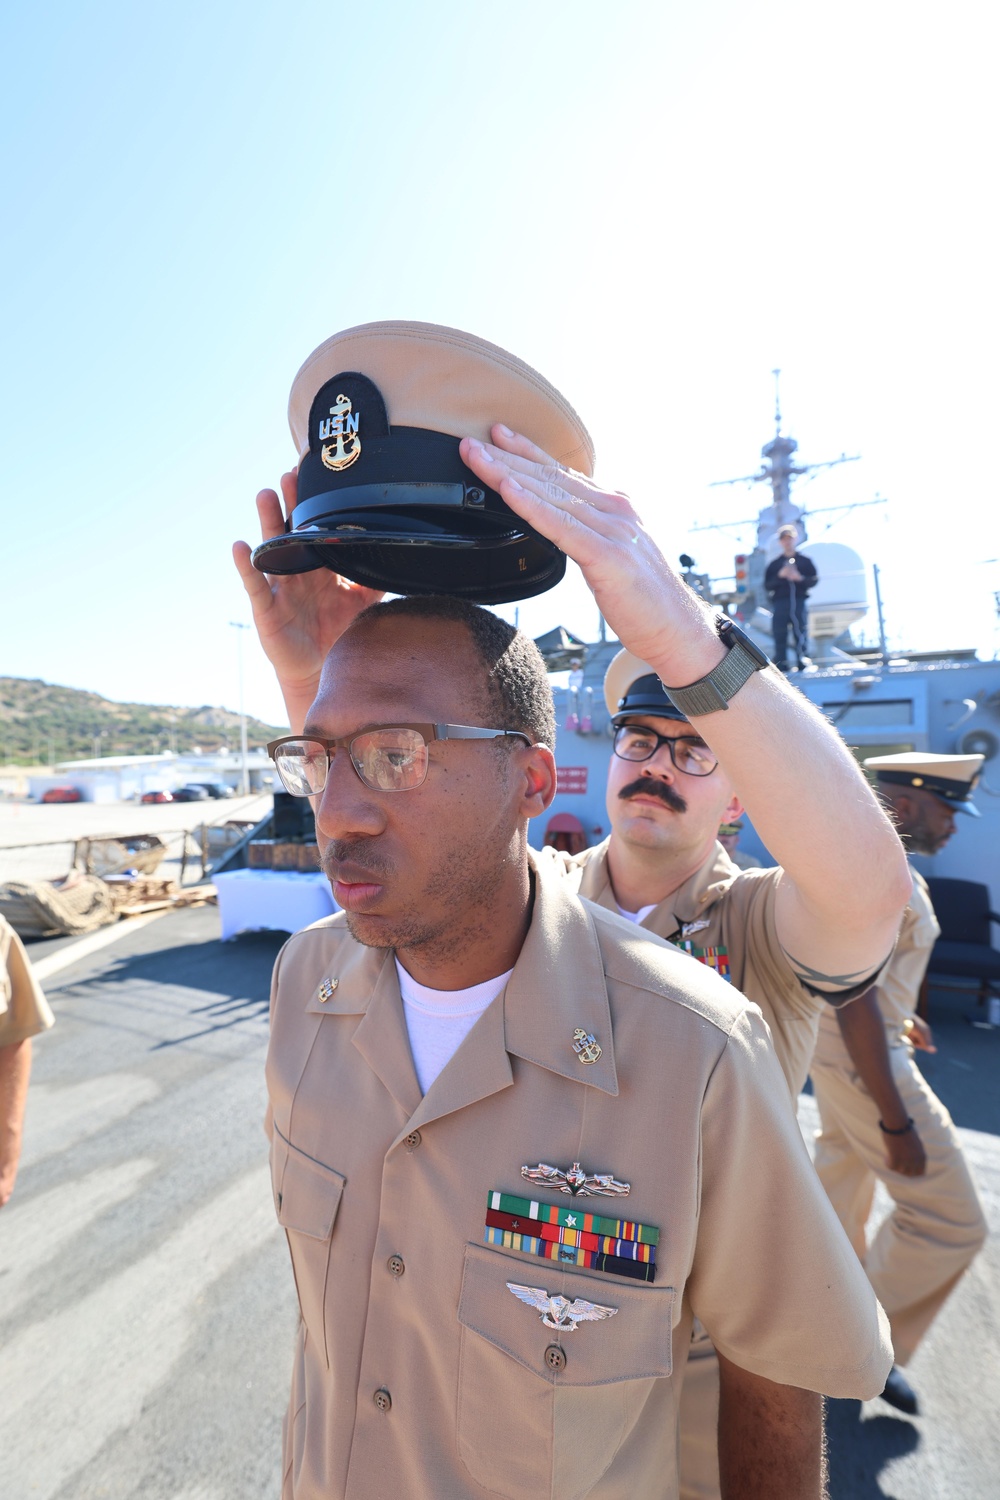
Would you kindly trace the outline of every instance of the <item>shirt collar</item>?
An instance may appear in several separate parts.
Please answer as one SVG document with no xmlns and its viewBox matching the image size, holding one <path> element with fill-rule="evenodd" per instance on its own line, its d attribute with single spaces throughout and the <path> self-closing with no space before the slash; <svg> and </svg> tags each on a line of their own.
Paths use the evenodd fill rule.
<svg viewBox="0 0 1000 1500">
<path fill-rule="evenodd" d="M 727 891 L 740 874 L 740 869 L 730 859 L 723 846 L 716 841 L 703 864 L 675 891 L 661 903 L 673 914 L 680 926 L 693 921 L 707 912 Z M 609 838 L 593 850 L 590 858 L 584 865 L 580 887 L 581 895 L 616 913 L 618 909 L 611 883 L 608 862 Z"/>
<path fill-rule="evenodd" d="M 618 1094 L 609 999 L 602 955 L 592 915 L 572 892 L 562 873 L 528 849 L 535 896 L 529 930 L 503 996 L 503 1045 L 507 1052 L 564 1077 L 612 1095 Z M 365 948 L 348 940 L 338 950 L 333 970 L 327 973 L 305 1006 L 308 1013 L 332 1015 L 368 1014 L 357 1039 L 371 1061 L 389 1042 L 381 1018 L 389 1011 L 396 1029 L 406 1028 L 391 951 Z M 601 1053 L 595 1062 L 584 1062 L 572 1046 L 576 1031 L 593 1038 Z M 392 1092 L 409 1100 L 410 1088 L 394 1075 Z M 484 1040 L 493 1029 L 482 1017 L 475 1030 Z M 323 983 L 338 980 L 332 994 Z M 595 1048 L 585 1041 L 581 1045 L 592 1054 Z M 378 1045 L 368 1049 L 369 1034 Z"/>
<path fill-rule="evenodd" d="M 508 1052 L 571 1080 L 597 1088 L 616 1097 L 618 1093 L 610 1008 L 604 964 L 593 916 L 571 890 L 560 871 L 528 851 L 535 889 L 532 922 L 505 994 L 505 1044 Z M 594 1062 L 584 1062 L 572 1043 L 577 1032 L 594 1039 L 601 1053 Z M 595 1048 L 583 1040 L 580 1045 L 592 1054 Z"/>
</svg>

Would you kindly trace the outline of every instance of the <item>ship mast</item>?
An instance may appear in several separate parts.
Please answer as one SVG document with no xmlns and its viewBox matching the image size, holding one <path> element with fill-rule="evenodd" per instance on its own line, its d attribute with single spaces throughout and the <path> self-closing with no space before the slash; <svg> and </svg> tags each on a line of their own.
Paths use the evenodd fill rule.
<svg viewBox="0 0 1000 1500">
<path fill-rule="evenodd" d="M 792 460 L 798 449 L 797 441 L 781 432 L 780 385 L 780 368 L 771 371 L 775 379 L 775 435 L 761 450 L 763 462 L 758 472 L 732 479 L 712 482 L 711 487 L 744 483 L 768 483 L 772 493 L 772 504 L 761 509 L 757 518 L 758 531 L 757 546 L 767 552 L 775 552 L 777 531 L 782 525 L 795 524 L 802 541 L 806 534 L 802 519 L 803 511 L 791 499 L 792 480 L 799 476 L 858 460 L 860 455 L 842 455 L 837 459 L 810 464 L 797 464 Z M 708 529 L 696 526 L 693 530 Z"/>
</svg>

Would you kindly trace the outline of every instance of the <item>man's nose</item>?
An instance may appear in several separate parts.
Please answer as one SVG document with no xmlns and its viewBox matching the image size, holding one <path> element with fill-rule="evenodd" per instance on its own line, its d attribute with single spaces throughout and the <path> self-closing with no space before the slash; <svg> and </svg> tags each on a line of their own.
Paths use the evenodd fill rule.
<svg viewBox="0 0 1000 1500">
<path fill-rule="evenodd" d="M 315 806 L 316 831 L 327 840 L 346 840 L 380 833 L 385 826 L 384 809 L 377 797 L 360 779 L 346 750 L 338 750 L 331 759 L 326 785 Z"/>
<path fill-rule="evenodd" d="M 662 743 L 657 749 L 649 760 L 645 762 L 643 768 L 644 774 L 657 777 L 672 783 L 676 778 L 677 773 L 668 744 Z"/>
</svg>

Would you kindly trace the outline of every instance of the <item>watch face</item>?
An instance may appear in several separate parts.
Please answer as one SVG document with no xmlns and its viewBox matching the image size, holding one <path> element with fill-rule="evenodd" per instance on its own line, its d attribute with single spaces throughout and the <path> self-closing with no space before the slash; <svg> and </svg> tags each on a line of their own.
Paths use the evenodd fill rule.
<svg viewBox="0 0 1000 1500">
<path fill-rule="evenodd" d="M 770 659 L 735 622 L 726 617 L 719 620 L 717 627 L 720 637 L 730 650 L 737 642 L 742 647 L 755 663 L 759 670 L 770 665 Z"/>
</svg>

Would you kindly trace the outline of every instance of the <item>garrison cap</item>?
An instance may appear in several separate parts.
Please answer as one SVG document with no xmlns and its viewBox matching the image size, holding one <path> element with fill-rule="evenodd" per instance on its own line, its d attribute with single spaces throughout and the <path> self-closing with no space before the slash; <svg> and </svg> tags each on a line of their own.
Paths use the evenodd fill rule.
<svg viewBox="0 0 1000 1500">
<path fill-rule="evenodd" d="M 914 751 L 869 758 L 862 762 L 866 769 L 875 772 L 880 783 L 923 789 L 943 800 L 956 811 L 979 818 L 980 813 L 971 800 L 985 757 L 979 754 L 961 755 L 935 754 Z"/>
<path fill-rule="evenodd" d="M 631 715 L 656 716 L 684 723 L 690 722 L 668 697 L 658 676 L 648 664 L 626 649 L 622 649 L 614 657 L 605 674 L 604 685 L 605 702 L 613 725 L 617 727 Z"/>
<path fill-rule="evenodd" d="M 565 555 L 513 513 L 460 459 L 459 439 L 468 436 L 489 442 L 492 423 L 501 422 L 526 436 L 566 467 L 593 474 L 594 446 L 580 418 L 559 392 L 527 364 L 482 338 L 450 328 L 418 322 L 396 321 L 366 324 L 335 334 L 309 356 L 292 382 L 288 419 L 299 456 L 297 503 L 282 535 L 264 541 L 253 553 L 254 567 L 275 574 L 299 573 L 326 567 L 361 584 L 402 594 L 449 594 L 486 605 L 539 595 L 559 582 L 565 572 Z"/>
</svg>

